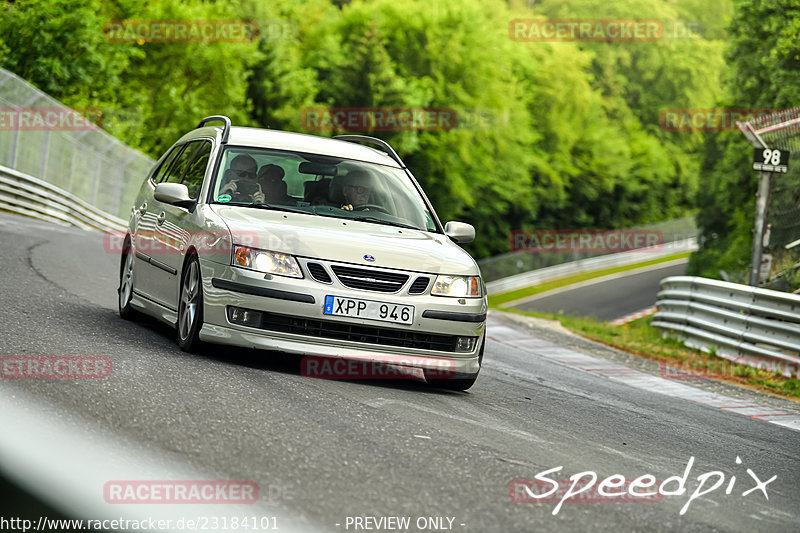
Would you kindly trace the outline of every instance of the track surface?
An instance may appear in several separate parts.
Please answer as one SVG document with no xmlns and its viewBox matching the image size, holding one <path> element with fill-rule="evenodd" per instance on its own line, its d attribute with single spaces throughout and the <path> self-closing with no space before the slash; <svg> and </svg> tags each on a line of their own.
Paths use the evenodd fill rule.
<svg viewBox="0 0 800 533">
<path fill-rule="evenodd" d="M 678 264 L 671 264 L 650 270 L 625 272 L 613 279 L 599 279 L 592 283 L 578 287 L 544 293 L 515 307 L 522 310 L 555 313 L 595 318 L 600 321 L 611 321 L 629 314 L 654 306 L 659 288 L 659 281 L 666 277 L 684 275 L 686 268 L 686 262 Z"/>
<path fill-rule="evenodd" d="M 196 356 L 178 350 L 171 330 L 153 322 L 129 323 L 116 315 L 117 257 L 105 252 L 99 235 L 0 214 L 0 344 L 3 354 L 60 355 L 109 355 L 115 367 L 107 380 L 1 380 L 3 391 L 33 394 L 52 408 L 172 461 L 213 472 L 221 479 L 247 479 L 272 490 L 284 515 L 302 519 L 319 530 L 345 531 L 346 516 L 412 516 L 452 517 L 454 531 L 796 531 L 800 520 L 800 458 L 800 431 L 628 384 L 558 362 L 558 357 L 537 357 L 536 342 L 555 343 L 564 354 L 577 352 L 658 375 L 651 364 L 541 325 L 516 326 L 497 313 L 490 320 L 489 333 L 517 331 L 530 345 L 506 336 L 503 344 L 490 337 L 481 378 L 468 393 L 442 392 L 411 383 L 339 382 L 302 378 L 297 362 L 254 351 L 211 348 Z M 650 473 L 660 480 L 683 473 L 690 456 L 696 459 L 686 487 L 691 494 L 698 485 L 697 475 L 716 469 L 738 477 L 732 495 L 721 489 L 694 501 L 684 516 L 678 515 L 689 495 L 666 497 L 658 503 L 566 503 L 555 517 L 553 503 L 512 503 L 508 483 L 562 465 L 558 478 L 590 470 L 602 478 L 621 473 L 629 479 Z M 798 410 L 795 405 L 710 381 L 695 386 L 758 404 Z M 753 485 L 747 467 L 763 480 L 778 475 L 767 487 L 769 501 L 759 492 L 740 496 Z M 59 447 L 58 434 L 50 446 Z"/>
</svg>

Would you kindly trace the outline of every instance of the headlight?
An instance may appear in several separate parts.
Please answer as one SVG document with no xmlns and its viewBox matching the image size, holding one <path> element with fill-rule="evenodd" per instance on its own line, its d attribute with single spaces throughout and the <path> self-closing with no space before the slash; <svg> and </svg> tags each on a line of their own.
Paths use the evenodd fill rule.
<svg viewBox="0 0 800 533">
<path fill-rule="evenodd" d="M 238 245 L 235 245 L 232 265 L 250 269 L 261 272 L 284 276 L 299 278 L 303 277 L 301 270 L 295 258 L 291 255 L 280 253 L 256 249 Z"/>
<path fill-rule="evenodd" d="M 432 295 L 454 297 L 478 297 L 482 296 L 480 278 L 477 276 L 456 276 L 438 275 L 435 281 L 431 293 Z"/>
</svg>

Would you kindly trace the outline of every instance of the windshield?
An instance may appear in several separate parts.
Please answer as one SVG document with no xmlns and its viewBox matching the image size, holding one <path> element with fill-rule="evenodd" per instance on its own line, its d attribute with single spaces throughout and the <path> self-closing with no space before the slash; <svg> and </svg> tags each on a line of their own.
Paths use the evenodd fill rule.
<svg viewBox="0 0 800 533">
<path fill-rule="evenodd" d="M 319 155 L 246 147 L 226 147 L 213 185 L 212 194 L 213 202 L 259 208 L 296 211 L 318 216 L 346 218 L 372 223 L 406 227 L 426 231 L 437 231 L 433 216 L 408 176 L 401 169 L 380 165 Z"/>
</svg>

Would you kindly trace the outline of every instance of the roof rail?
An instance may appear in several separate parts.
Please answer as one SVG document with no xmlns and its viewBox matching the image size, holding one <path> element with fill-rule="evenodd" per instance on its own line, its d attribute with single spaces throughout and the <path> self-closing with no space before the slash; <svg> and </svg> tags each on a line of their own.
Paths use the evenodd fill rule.
<svg viewBox="0 0 800 533">
<path fill-rule="evenodd" d="M 204 126 L 207 122 L 220 121 L 224 123 L 224 127 L 221 142 L 223 144 L 227 144 L 230 132 L 231 126 L 231 121 L 229 117 L 221 115 L 213 115 L 205 118 L 201 120 L 196 129 Z"/>
<path fill-rule="evenodd" d="M 403 168 L 407 168 L 393 148 L 385 141 L 381 139 L 369 136 L 357 135 L 339 135 L 333 137 L 334 139 L 352 142 L 360 142 L 373 144 L 378 146 Z"/>
</svg>

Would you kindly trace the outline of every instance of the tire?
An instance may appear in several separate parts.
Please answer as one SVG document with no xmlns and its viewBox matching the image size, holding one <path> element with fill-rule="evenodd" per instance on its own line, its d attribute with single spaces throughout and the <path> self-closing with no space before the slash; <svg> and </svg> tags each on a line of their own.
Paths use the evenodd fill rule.
<svg viewBox="0 0 800 533">
<path fill-rule="evenodd" d="M 448 390 L 460 391 L 464 391 L 472 387 L 478 378 L 479 372 L 477 372 L 471 375 L 466 375 L 466 377 L 439 379 L 426 379 L 427 385 Z M 478 355 L 479 359 L 479 365 L 482 365 L 485 345 L 485 332 L 481 342 L 481 348 Z"/>
<path fill-rule="evenodd" d="M 199 334 L 203 321 L 203 307 L 202 280 L 199 263 L 197 256 L 191 255 L 186 262 L 181 278 L 177 328 L 177 341 L 181 349 L 188 352 L 195 352 L 201 345 Z"/>
<path fill-rule="evenodd" d="M 129 242 L 127 242 L 123 250 L 120 267 L 120 284 L 118 288 L 118 307 L 120 318 L 127 320 L 134 320 L 142 318 L 142 314 L 131 306 L 131 301 L 134 287 L 133 282 L 134 260 L 134 256 Z"/>
</svg>

